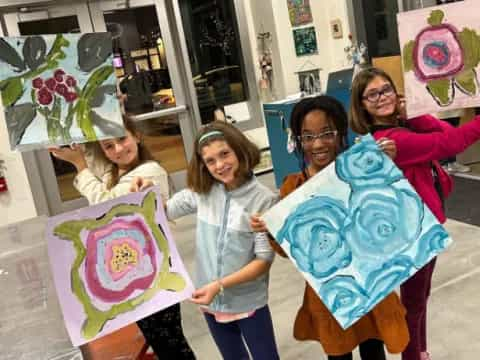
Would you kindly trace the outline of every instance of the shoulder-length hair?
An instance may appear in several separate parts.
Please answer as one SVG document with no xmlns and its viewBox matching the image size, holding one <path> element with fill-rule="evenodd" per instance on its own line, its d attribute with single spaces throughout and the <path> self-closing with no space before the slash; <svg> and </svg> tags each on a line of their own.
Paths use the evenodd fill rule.
<svg viewBox="0 0 480 360">
<path fill-rule="evenodd" d="M 375 77 L 379 76 L 381 77 L 390 83 L 396 94 L 398 94 L 394 83 L 391 77 L 384 71 L 378 68 L 371 67 L 363 70 L 356 75 L 353 81 L 351 94 L 350 117 L 350 126 L 354 132 L 363 135 L 369 133 L 373 124 L 372 116 L 368 113 L 363 104 L 363 96 L 365 89 L 368 85 Z"/>
<path fill-rule="evenodd" d="M 155 160 L 151 153 L 145 145 L 143 141 L 143 135 L 138 129 L 134 121 L 131 117 L 127 115 L 122 115 L 123 121 L 125 129 L 133 135 L 140 139 L 140 141 L 137 145 L 138 147 L 138 151 L 139 163 L 135 164 L 137 166 L 146 162 L 150 161 Z M 91 148 L 88 150 L 92 153 L 94 162 L 101 161 L 111 166 L 111 176 L 107 184 L 107 188 L 110 189 L 118 184 L 119 178 L 119 170 L 117 165 L 109 160 L 105 155 L 98 141 L 87 145 Z"/>
<path fill-rule="evenodd" d="M 190 189 L 199 194 L 205 194 L 209 192 L 214 184 L 217 180 L 211 175 L 202 157 L 202 148 L 210 144 L 215 141 L 225 141 L 232 149 L 238 158 L 239 168 L 234 177 L 240 178 L 239 184 L 242 184 L 253 176 L 253 170 L 258 164 L 260 160 L 260 152 L 257 146 L 250 141 L 241 131 L 232 125 L 219 121 L 215 121 L 201 128 L 194 142 L 194 152 L 188 167 L 187 176 L 187 184 Z"/>
<path fill-rule="evenodd" d="M 302 144 L 299 138 L 302 134 L 302 128 L 304 119 L 310 112 L 319 110 L 325 112 L 326 116 L 330 123 L 338 133 L 337 134 L 340 140 L 340 144 L 339 152 L 343 151 L 346 147 L 346 141 L 348 125 L 348 121 L 346 112 L 342 104 L 337 100 L 330 96 L 323 95 L 315 97 L 306 98 L 297 103 L 293 108 L 290 123 L 290 127 L 295 143 L 295 150 L 301 169 L 304 173 L 307 166 L 303 149 Z"/>
</svg>

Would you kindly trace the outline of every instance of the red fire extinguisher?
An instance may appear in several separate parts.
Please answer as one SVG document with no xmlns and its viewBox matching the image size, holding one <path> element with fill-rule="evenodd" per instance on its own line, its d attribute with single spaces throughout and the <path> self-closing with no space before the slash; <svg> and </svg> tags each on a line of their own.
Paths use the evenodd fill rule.
<svg viewBox="0 0 480 360">
<path fill-rule="evenodd" d="M 0 193 L 5 192 L 8 190 L 7 184 L 6 181 L 4 174 L 5 167 L 4 165 L 4 161 L 2 160 L 0 160 Z"/>
</svg>

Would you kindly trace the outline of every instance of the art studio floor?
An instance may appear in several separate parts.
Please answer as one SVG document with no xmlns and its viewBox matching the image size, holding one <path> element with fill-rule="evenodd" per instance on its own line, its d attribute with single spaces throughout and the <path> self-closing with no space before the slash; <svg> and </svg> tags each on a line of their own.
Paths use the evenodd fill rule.
<svg viewBox="0 0 480 360">
<path fill-rule="evenodd" d="M 434 360 L 470 360 L 479 358 L 480 350 L 480 333 L 477 328 L 480 321 L 480 299 L 478 295 L 480 291 L 479 279 L 480 275 L 480 227 L 475 226 L 449 219 L 446 225 L 455 242 L 448 251 L 439 257 L 433 281 L 433 292 L 430 302 L 428 327 L 429 331 L 429 350 Z M 289 260 L 277 257 L 271 269 L 270 286 L 270 306 L 273 318 L 277 342 L 282 360 L 316 360 L 327 359 L 317 342 L 298 342 L 292 338 L 292 327 L 296 313 L 301 301 L 304 288 L 304 282 Z M 220 360 L 221 358 L 211 338 L 204 320 L 197 307 L 185 301 L 182 305 L 183 321 L 185 332 L 199 360 Z M 172 229 L 180 251 L 189 269 L 193 269 L 195 217 L 191 216 L 179 220 Z M 260 180 L 274 189 L 272 174 L 261 175 Z M 471 198 L 478 205 L 480 195 L 477 191 Z M 388 360 L 400 360 L 400 355 L 389 355 Z M 355 353 L 354 359 L 360 359 L 359 354 Z M 462 184 L 457 184 L 459 191 Z"/>
</svg>

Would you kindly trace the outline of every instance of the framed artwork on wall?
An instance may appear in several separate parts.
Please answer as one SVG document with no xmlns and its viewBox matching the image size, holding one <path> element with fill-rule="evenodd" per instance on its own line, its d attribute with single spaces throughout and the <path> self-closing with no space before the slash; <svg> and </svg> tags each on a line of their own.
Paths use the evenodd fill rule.
<svg viewBox="0 0 480 360">
<path fill-rule="evenodd" d="M 339 39 L 343 37 L 343 33 L 341 21 L 340 19 L 335 19 L 330 22 L 332 37 L 335 39 Z"/>
<path fill-rule="evenodd" d="M 293 27 L 310 23 L 313 21 L 311 9 L 309 0 L 287 0 L 287 3 L 289 14 L 291 24 Z"/>
<path fill-rule="evenodd" d="M 298 56 L 302 56 L 306 55 L 317 54 L 318 52 L 317 42 L 315 29 L 312 25 L 311 27 L 307 27 L 293 30 L 294 41 L 296 54 Z"/>
</svg>

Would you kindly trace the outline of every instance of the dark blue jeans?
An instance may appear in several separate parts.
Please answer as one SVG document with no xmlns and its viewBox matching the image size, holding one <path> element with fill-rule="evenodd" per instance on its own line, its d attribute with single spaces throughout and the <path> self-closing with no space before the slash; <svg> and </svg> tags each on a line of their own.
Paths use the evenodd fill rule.
<svg viewBox="0 0 480 360">
<path fill-rule="evenodd" d="M 204 314 L 210 331 L 219 350 L 224 360 L 250 360 L 246 346 L 252 356 L 253 360 L 279 360 L 271 316 L 268 305 L 256 310 L 253 316 L 227 323 L 218 323 L 213 315 L 206 313 Z"/>
</svg>

